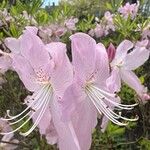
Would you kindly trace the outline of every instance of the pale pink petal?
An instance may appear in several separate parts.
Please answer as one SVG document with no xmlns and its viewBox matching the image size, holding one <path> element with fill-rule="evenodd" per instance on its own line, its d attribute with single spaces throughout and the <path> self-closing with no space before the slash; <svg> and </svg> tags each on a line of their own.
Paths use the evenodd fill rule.
<svg viewBox="0 0 150 150">
<path fill-rule="evenodd" d="M 62 110 L 62 120 L 67 121 L 65 120 L 70 120 L 72 116 L 72 115 L 76 110 L 78 104 L 84 100 L 86 96 L 84 91 L 79 84 L 75 83 L 74 83 L 68 87 L 65 92 L 63 98 L 58 102 L 60 102 L 60 106 Z"/>
<path fill-rule="evenodd" d="M 116 50 L 116 53 L 113 62 L 112 60 L 112 64 L 113 64 L 123 61 L 127 54 L 128 50 L 129 50 L 133 47 L 133 43 L 132 42 L 128 40 L 124 40 L 124 41 L 120 43 Z"/>
<path fill-rule="evenodd" d="M 39 33 L 38 32 L 38 28 L 34 26 L 29 26 L 25 27 L 27 29 L 24 31 L 29 31 L 35 34 Z"/>
<path fill-rule="evenodd" d="M 109 119 L 105 116 L 104 115 L 102 119 L 101 130 L 102 132 L 106 132 L 105 131 L 108 125 L 109 121 Z"/>
<path fill-rule="evenodd" d="M 27 33 L 27 30 L 23 36 L 22 35 L 21 46 L 21 53 L 30 63 L 33 68 L 37 69 L 44 66 L 45 65 L 47 65 L 49 63 L 50 59 L 48 52 L 45 49 L 45 48 L 44 44 L 38 36 L 33 33 L 28 31 Z"/>
<path fill-rule="evenodd" d="M 115 69 L 114 67 L 111 73 L 111 76 L 108 78 L 106 82 L 107 86 L 111 92 L 116 92 L 120 91 L 121 87 L 121 81 L 119 68 L 116 67 Z"/>
<path fill-rule="evenodd" d="M 54 42 L 47 45 L 47 50 L 48 50 L 52 60 L 54 64 L 53 73 L 52 71 L 51 78 L 51 83 L 55 91 L 55 93 L 59 95 L 59 96 L 63 96 L 64 92 L 68 86 L 72 84 L 73 78 L 73 69 L 68 57 L 67 58 L 66 49 L 66 45 L 60 42 Z"/>
<path fill-rule="evenodd" d="M 35 73 L 33 69 L 27 60 L 23 57 L 19 55 L 14 55 L 13 57 L 13 61 L 12 65 L 14 69 L 18 74 L 20 78 L 24 84 L 26 88 L 30 91 L 35 91 L 39 86 L 38 82 L 37 84 L 36 81 L 36 77 Z"/>
<path fill-rule="evenodd" d="M 48 144 L 52 145 L 57 143 L 58 141 L 58 135 L 56 130 L 52 121 L 51 121 L 46 131 L 46 136 L 45 134 L 46 138 L 46 139 L 48 143 Z"/>
<path fill-rule="evenodd" d="M 96 81 L 98 84 L 102 84 L 104 83 L 105 85 L 106 80 L 109 76 L 109 62 L 107 53 L 105 48 L 103 44 L 99 43 L 98 45 L 97 43 L 96 54 L 96 60 L 95 71 L 95 75 L 94 75 L 96 79 Z"/>
<path fill-rule="evenodd" d="M 16 53 L 16 54 L 20 53 L 20 42 L 21 36 L 19 39 L 13 38 L 6 38 L 4 42 L 5 42 L 5 44 L 9 49 L 12 53 Z"/>
<path fill-rule="evenodd" d="M 1 56 L 0 59 L 0 73 L 4 73 L 9 69 L 11 69 L 12 63 L 12 59 L 8 56 Z"/>
<path fill-rule="evenodd" d="M 97 124 L 97 111 L 95 107 L 87 97 L 86 99 L 84 99 L 81 103 L 77 105 L 76 114 L 74 114 L 72 118 L 73 122 L 73 127 L 74 125 L 75 132 L 78 138 L 81 149 L 82 150 L 89 150 L 91 146 L 92 140 L 92 135 L 93 131 Z"/>
<path fill-rule="evenodd" d="M 148 60 L 150 53 L 150 51 L 144 47 L 138 47 L 134 49 L 133 50 L 133 51 L 128 54 L 125 59 L 123 66 L 124 69 L 129 70 L 134 70 L 142 65 Z"/>
<path fill-rule="evenodd" d="M 52 104 L 51 102 L 52 106 L 51 104 L 52 117 L 54 125 L 58 134 L 58 141 L 59 149 L 62 150 L 81 150 L 79 145 L 78 140 L 76 136 L 75 132 L 73 128 L 72 122 L 68 121 L 70 122 L 63 122 L 61 118 L 62 115 L 59 107 L 58 99 L 55 95 Z"/>
<path fill-rule="evenodd" d="M 143 86 L 138 78 L 135 73 L 131 71 L 125 70 L 122 69 L 120 72 L 121 77 L 124 82 L 130 87 L 136 91 L 138 95 L 142 95 L 145 90 L 144 86 Z"/>
<path fill-rule="evenodd" d="M 47 131 L 50 125 L 51 121 L 51 113 L 49 108 L 47 108 L 42 117 L 42 118 L 39 123 L 38 126 L 40 133 L 40 134 L 45 135 L 47 134 Z M 35 115 L 33 116 L 35 117 L 32 117 L 34 123 L 36 121 L 37 117 L 38 117 L 41 110 L 40 110 L 38 111 L 37 111 Z"/>
<path fill-rule="evenodd" d="M 78 76 L 83 80 L 85 80 L 91 78 L 92 73 L 94 72 L 96 56 L 96 44 L 95 40 L 88 35 L 83 33 L 77 33 L 73 35 L 69 38 L 71 39 L 72 51 L 73 63 L 75 71 L 76 76 Z"/>
<path fill-rule="evenodd" d="M 63 108 L 62 114 L 63 116 L 63 120 L 67 121 L 69 120 L 73 121 L 73 126 L 75 130 L 75 132 L 78 138 L 80 146 L 81 146 L 81 150 L 86 150 L 90 148 L 91 144 L 91 142 L 92 132 L 95 127 L 97 123 L 97 111 L 94 106 L 89 99 L 88 99 L 83 90 L 78 84 L 73 84 L 67 89 L 65 93 L 61 103 L 60 104 Z"/>
</svg>

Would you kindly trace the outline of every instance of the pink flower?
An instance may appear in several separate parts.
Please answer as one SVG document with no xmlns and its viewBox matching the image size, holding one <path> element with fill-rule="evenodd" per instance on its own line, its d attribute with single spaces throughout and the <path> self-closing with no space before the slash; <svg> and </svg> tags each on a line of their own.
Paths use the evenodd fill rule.
<svg viewBox="0 0 150 150">
<path fill-rule="evenodd" d="M 43 41 L 43 42 L 47 44 L 47 43 L 52 42 L 56 42 L 60 41 L 60 37 L 62 37 L 67 31 L 65 27 L 55 24 L 53 25 L 48 26 L 44 27 L 40 27 L 39 30 L 39 35 Z"/>
<path fill-rule="evenodd" d="M 17 145 L 14 145 L 18 143 L 20 142 L 16 139 L 13 139 L 14 134 L 12 133 L 13 134 L 5 135 L 3 136 L 0 143 L 0 149 L 3 148 L 1 149 L 8 150 L 13 150 L 17 148 Z M 7 132 L 12 131 L 12 129 L 6 121 L 2 121 L 2 118 L 0 118 L 0 131 L 3 132 Z M 14 144 L 9 144 L 4 142 L 9 142 L 16 143 Z"/>
<path fill-rule="evenodd" d="M 107 81 L 107 83 L 109 87 L 112 91 L 120 91 L 121 85 L 121 80 L 122 80 L 137 92 L 138 95 L 141 96 L 146 92 L 145 87 L 143 86 L 138 78 L 132 70 L 134 70 L 140 66 L 143 65 L 146 60 L 148 60 L 150 52 L 145 46 L 138 46 L 142 43 L 138 43 L 133 50 L 129 52 L 129 50 L 133 48 L 133 43 L 127 40 L 124 40 L 118 47 L 116 50 L 116 53 L 114 58 L 112 62 L 111 63 L 111 70 L 112 68 L 111 76 Z"/>
<path fill-rule="evenodd" d="M 120 12 L 124 18 L 127 19 L 129 15 L 130 15 L 133 20 L 136 16 L 138 11 L 139 5 L 139 1 L 136 5 L 136 3 L 134 4 L 130 4 L 129 2 L 127 3 L 123 6 L 121 6 L 118 10 L 119 14 Z"/>
<path fill-rule="evenodd" d="M 40 38 L 36 34 L 35 28 L 28 27 L 24 32 L 24 34 L 18 39 L 15 40 L 17 41 L 14 45 L 14 39 L 10 40 L 8 45 L 13 52 L 14 50 L 18 52 L 18 54 L 12 52 L 12 61 L 13 59 L 12 65 L 14 69 L 18 74 L 27 89 L 34 93 L 29 97 L 27 99 L 28 105 L 26 109 L 19 114 L 15 116 L 11 116 L 8 110 L 7 114 L 9 118 L 4 120 L 10 121 L 10 126 L 18 123 L 28 116 L 27 120 L 21 125 L 12 131 L 7 133 L 0 133 L 0 134 L 4 135 L 11 134 L 17 131 L 23 127 L 27 122 L 33 118 L 34 123 L 32 127 L 28 131 L 24 133 L 21 132 L 21 135 L 27 136 L 38 126 L 39 126 L 41 134 L 45 134 L 48 139 L 47 131 L 50 127 L 51 120 L 58 135 L 58 143 L 60 150 L 66 150 L 66 146 L 70 150 L 80 150 L 73 127 L 72 122 L 63 123 L 61 120 L 61 113 L 58 102 L 62 97 L 67 87 L 72 83 L 73 77 L 73 72 L 72 67 L 66 54 L 66 45 L 62 43 L 58 42 L 54 42 L 46 45 L 44 45 Z M 54 143 L 57 141 L 52 141 Z"/>
<path fill-rule="evenodd" d="M 101 114 L 102 113 L 110 120 L 114 123 L 120 125 L 128 125 L 118 120 L 119 119 L 127 120 L 131 121 L 135 121 L 137 119 L 129 119 L 122 116 L 116 113 L 111 110 L 112 107 L 116 107 L 122 109 L 131 109 L 137 104 L 131 105 L 126 105 L 120 104 L 120 99 L 117 95 L 112 92 L 107 88 L 106 81 L 109 76 L 109 65 L 107 53 L 104 45 L 100 43 L 96 44 L 95 40 L 86 34 L 82 33 L 76 33 L 70 37 L 72 46 L 72 52 L 74 71 L 74 79 L 73 84 L 68 87 L 65 93 L 63 98 L 60 102 L 62 106 L 63 116 L 64 121 L 67 121 L 73 118 L 73 125 L 80 144 L 82 150 L 86 150 L 90 148 L 91 142 L 91 134 L 97 123 L 97 113 Z"/>
<path fill-rule="evenodd" d="M 96 24 L 96 25 L 95 29 L 91 29 L 88 34 L 93 37 L 95 36 L 97 38 L 102 38 L 100 37 L 104 36 L 104 30 L 102 25 L 100 24 Z"/>
<path fill-rule="evenodd" d="M 72 31 L 76 30 L 76 26 L 75 26 L 78 21 L 78 19 L 76 18 L 72 18 L 74 17 L 71 18 L 66 20 L 65 23 L 64 23 L 67 28 Z"/>
<path fill-rule="evenodd" d="M 100 38 L 100 37 L 104 36 L 104 31 L 103 27 L 99 24 L 97 24 L 95 30 L 94 28 L 96 38 Z"/>
<path fill-rule="evenodd" d="M 106 11 L 104 15 L 104 17 L 102 21 L 102 23 L 105 29 L 104 32 L 105 30 L 105 36 L 109 34 L 110 31 L 115 31 L 115 28 L 113 20 L 114 15 L 112 14 L 108 11 Z"/>
<path fill-rule="evenodd" d="M 108 11 L 106 11 L 104 15 L 105 20 L 107 20 L 109 22 L 113 23 L 113 16 L 115 16 Z"/>
</svg>

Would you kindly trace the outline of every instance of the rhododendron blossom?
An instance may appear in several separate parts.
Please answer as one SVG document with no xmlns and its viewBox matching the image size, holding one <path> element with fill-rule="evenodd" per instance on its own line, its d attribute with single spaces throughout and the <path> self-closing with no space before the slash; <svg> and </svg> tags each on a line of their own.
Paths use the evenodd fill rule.
<svg viewBox="0 0 150 150">
<path fill-rule="evenodd" d="M 136 16 L 138 11 L 139 6 L 139 2 L 136 4 L 137 3 L 131 4 L 129 2 L 127 3 L 123 6 L 122 6 L 118 9 L 118 13 L 119 11 L 125 19 L 127 19 L 129 15 L 130 15 L 130 16 L 133 20 Z"/>
<path fill-rule="evenodd" d="M 74 79 L 73 84 L 68 87 L 65 93 L 62 101 L 60 101 L 62 106 L 63 114 L 63 119 L 68 120 L 75 115 L 75 117 L 77 113 L 79 116 L 78 118 L 80 123 L 80 127 L 78 124 L 78 128 L 73 124 L 81 146 L 81 150 L 86 150 L 90 148 L 91 140 L 92 129 L 94 129 L 96 125 L 97 117 L 97 112 L 102 115 L 102 113 L 114 123 L 121 126 L 127 125 L 127 122 L 122 122 L 118 119 L 121 119 L 127 121 L 134 121 L 138 118 L 131 119 L 124 117 L 116 113 L 110 108 L 115 107 L 121 109 L 129 110 L 134 109 L 132 108 L 138 104 L 128 105 L 120 104 L 120 98 L 114 93 L 107 88 L 106 81 L 109 76 L 109 65 L 107 53 L 104 45 L 100 43 L 96 44 L 95 40 L 86 34 L 82 33 L 76 33 L 70 37 L 72 45 L 72 51 L 74 71 Z M 84 135 L 84 138 L 81 136 Z"/>
<path fill-rule="evenodd" d="M 72 31 L 72 30 L 76 30 L 76 26 L 75 26 L 77 22 L 78 24 L 78 19 L 76 18 L 72 18 L 74 17 L 71 18 L 66 20 L 65 23 L 64 23 L 67 28 L 68 29 Z"/>
<path fill-rule="evenodd" d="M 58 102 L 62 97 L 65 90 L 72 82 L 73 74 L 72 67 L 66 54 L 66 45 L 62 43 L 58 42 L 51 43 L 46 45 L 44 45 L 40 38 L 36 34 L 36 28 L 28 27 L 22 36 L 18 39 L 10 38 L 7 42 L 8 47 L 13 51 L 14 49 L 18 51 L 18 54 L 14 53 L 10 54 L 12 61 L 12 66 L 17 73 L 27 89 L 34 93 L 26 99 L 27 108 L 19 114 L 15 116 L 10 115 L 9 110 L 7 112 L 8 117 L 0 120 L 9 121 L 11 125 L 15 125 L 26 119 L 21 125 L 12 131 L 8 132 L 1 132 L 0 134 L 4 135 L 11 134 L 19 130 L 25 125 L 33 118 L 34 122 L 33 126 L 25 133 L 19 133 L 24 136 L 28 135 L 39 125 L 41 134 L 45 134 L 49 130 L 51 121 L 54 123 L 52 125 L 55 129 L 56 133 L 57 131 L 59 148 L 62 150 L 66 150 L 66 146 L 71 150 L 75 150 L 80 149 L 71 122 L 67 123 L 63 123 L 60 118 L 61 114 L 59 107 Z M 54 144 L 57 141 L 51 141 L 51 136 L 45 136 L 48 138 L 50 137 L 49 142 Z M 44 123 L 43 127 L 40 125 Z M 47 121 L 47 117 L 49 118 Z"/>
<path fill-rule="evenodd" d="M 115 56 L 110 65 L 111 65 L 112 73 L 111 71 L 111 76 L 108 80 L 107 78 L 107 83 L 110 89 L 114 91 L 120 91 L 121 85 L 121 80 L 122 80 L 137 92 L 138 95 L 141 96 L 147 92 L 146 88 L 142 85 L 140 81 L 136 75 L 132 70 L 134 70 L 140 66 L 144 64 L 144 62 L 148 60 L 150 53 L 150 52 L 146 47 L 146 46 L 148 43 L 148 41 L 140 42 L 137 43 L 134 48 L 133 47 L 133 43 L 131 41 L 125 40 L 124 41 L 120 43 L 116 50 Z M 134 49 L 133 50 L 129 52 L 132 48 Z"/>
</svg>

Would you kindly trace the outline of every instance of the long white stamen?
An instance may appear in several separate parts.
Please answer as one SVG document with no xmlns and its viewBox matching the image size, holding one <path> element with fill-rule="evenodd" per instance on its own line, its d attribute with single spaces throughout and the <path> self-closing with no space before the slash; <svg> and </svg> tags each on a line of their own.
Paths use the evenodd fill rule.
<svg viewBox="0 0 150 150">
<path fill-rule="evenodd" d="M 95 100 L 95 97 L 93 97 L 91 92 L 89 90 L 87 93 L 89 97 L 93 103 L 94 105 L 97 109 L 100 114 L 101 112 L 110 120 L 114 123 L 120 126 L 126 126 L 127 124 L 119 122 L 119 121 L 113 118 L 113 117 L 106 113 L 106 112 L 100 104 L 99 108 L 96 103 L 97 103 L 97 100 Z"/>
<path fill-rule="evenodd" d="M 99 101 L 110 115 L 113 115 L 111 116 L 117 119 L 121 118 L 122 119 L 128 121 L 136 121 L 139 119 L 137 118 L 132 119 L 128 118 L 127 118 L 117 114 L 118 113 L 113 112 L 110 108 L 107 108 L 107 106 L 104 102 L 100 100 L 101 101 Z M 93 91 L 97 98 L 100 99 L 99 95 L 97 95 L 99 94 L 95 92 L 97 91 Z M 100 104 L 99 103 L 99 105 L 100 105 Z"/>
<path fill-rule="evenodd" d="M 33 109 L 31 110 L 21 118 L 18 120 L 14 122 L 10 123 L 9 124 L 9 125 L 13 125 L 19 122 L 29 115 L 31 113 L 35 113 L 36 111 L 40 109 L 44 102 L 44 101 L 41 102 L 40 100 L 38 103 L 34 105 L 35 106 L 31 108 Z M 46 91 L 44 91 L 44 92 L 40 98 L 42 98 L 39 100 L 43 99 L 46 93 Z M 33 112 L 33 111 L 34 111 L 35 112 Z"/>
<path fill-rule="evenodd" d="M 97 86 L 93 86 L 92 83 L 89 87 L 93 88 L 101 92 L 102 93 L 107 95 L 111 97 L 116 97 L 116 94 L 113 94 L 108 92 L 96 87 Z"/>
<path fill-rule="evenodd" d="M 43 88 L 39 90 L 39 93 L 35 92 L 37 93 L 33 94 L 33 96 L 31 96 L 30 100 L 34 98 L 36 100 L 34 100 L 30 103 L 26 109 L 19 114 L 15 116 L 11 116 L 9 113 L 9 109 L 7 112 L 7 113 L 10 118 L 1 118 L 1 120 L 6 121 L 10 121 L 15 119 L 19 117 L 31 108 L 34 103 L 37 103 L 37 99 L 38 101 L 43 94 L 42 93 L 46 87 L 44 86 Z"/>
<path fill-rule="evenodd" d="M 92 86 L 93 88 L 89 87 L 89 88 L 95 91 L 97 91 L 98 89 L 99 92 L 98 92 L 102 99 L 103 99 L 103 98 L 109 102 L 113 104 L 117 107 L 121 109 L 131 110 L 132 109 L 139 104 L 135 103 L 137 104 L 126 105 L 115 102 L 106 97 L 107 96 L 104 97 L 104 95 L 100 93 L 100 91 L 99 88 L 98 88 L 94 86 Z M 94 88 L 95 88 L 95 90 L 93 89 Z"/>
<path fill-rule="evenodd" d="M 40 118 L 39 118 L 39 115 L 38 118 L 39 118 L 38 121 L 39 122 L 39 119 L 42 118 L 43 115 L 42 114 L 44 114 L 46 108 L 45 107 L 49 103 L 49 96 L 50 94 L 49 93 L 50 90 L 45 90 L 46 91 L 46 94 L 45 97 L 42 99 L 42 101 L 41 101 L 41 106 L 40 105 L 37 105 L 38 109 L 40 109 L 41 106 L 42 106 L 42 110 L 40 111 Z M 31 116 L 23 124 L 14 130 L 6 133 L 0 133 L 1 135 L 7 135 L 7 134 L 11 134 L 19 130 L 20 129 L 31 120 L 35 113 L 34 111 Z M 33 131 L 33 127 L 30 130 L 24 134 L 24 133 L 22 133 L 23 135 L 28 135 L 28 133 L 30 134 Z M 34 124 L 34 128 L 37 126 L 36 124 L 38 123 Z M 50 87 L 47 87 L 47 89 L 49 89 Z M 29 133 L 29 131 L 31 131 L 30 133 Z M 44 106 L 43 103 L 44 103 Z M 32 131 L 31 130 L 32 129 Z M 42 105 L 43 105 L 43 106 Z M 36 122 L 37 122 L 37 121 Z M 36 126 L 35 126 L 36 125 Z"/>
<path fill-rule="evenodd" d="M 30 129 L 29 131 L 28 129 L 28 131 L 24 133 L 20 133 L 21 135 L 26 136 L 27 136 L 36 128 L 43 116 L 49 103 L 49 99 L 51 98 L 52 92 L 50 91 L 48 91 L 48 94 L 46 98 L 45 97 L 45 102 L 42 108 L 42 110 L 41 110 L 39 115 L 38 116 L 38 117 L 33 125 Z"/>
<path fill-rule="evenodd" d="M 88 85 L 86 88 L 86 92 L 88 96 L 91 100 L 98 111 L 99 113 L 103 112 L 102 113 L 107 116 L 106 117 L 114 123 L 121 126 L 125 126 L 129 123 L 123 123 L 119 121 L 118 120 L 118 119 L 122 119 L 126 121 L 137 121 L 138 119 L 139 118 L 130 119 L 117 114 L 118 113 L 113 112 L 104 102 L 104 100 L 106 100 L 113 104 L 117 107 L 121 109 L 125 109 L 129 110 L 134 108 L 132 107 L 138 105 L 136 104 L 130 105 L 126 105 L 120 104 L 111 100 L 108 97 L 107 99 L 107 95 L 109 97 L 115 98 L 116 96 L 115 94 L 111 94 L 104 91 L 92 85 Z"/>
</svg>

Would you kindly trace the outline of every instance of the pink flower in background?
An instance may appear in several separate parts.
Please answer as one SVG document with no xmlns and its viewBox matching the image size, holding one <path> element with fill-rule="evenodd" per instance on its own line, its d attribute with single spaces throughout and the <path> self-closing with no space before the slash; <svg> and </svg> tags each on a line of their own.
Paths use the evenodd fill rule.
<svg viewBox="0 0 150 150">
<path fill-rule="evenodd" d="M 146 60 L 148 60 L 150 53 L 150 51 L 144 46 L 140 43 L 137 43 L 137 44 L 132 51 L 128 52 L 133 48 L 133 43 L 127 40 L 122 41 L 116 50 L 116 53 L 114 58 L 110 65 L 111 65 L 112 73 L 111 71 L 111 76 L 107 81 L 107 83 L 110 89 L 115 92 L 120 91 L 121 85 L 121 80 L 122 80 L 133 89 L 135 90 L 140 97 L 147 92 L 146 88 L 142 85 L 140 81 L 136 75 L 132 70 L 134 70 L 140 66 L 143 65 Z"/>
<path fill-rule="evenodd" d="M 104 15 L 104 19 L 108 21 L 109 22 L 113 23 L 113 16 L 115 16 L 108 11 L 106 11 Z"/>
<path fill-rule="evenodd" d="M 103 27 L 99 24 L 97 24 L 95 29 L 94 30 L 96 38 L 99 38 L 103 36 L 104 35 L 104 31 Z"/>
<path fill-rule="evenodd" d="M 47 44 L 47 43 L 52 42 L 56 42 L 60 41 L 60 37 L 62 37 L 67 31 L 68 30 L 64 27 L 56 24 L 54 25 L 52 25 L 44 27 L 39 27 L 39 35 L 43 41 L 43 42 Z"/>
<path fill-rule="evenodd" d="M 126 105 L 120 104 L 120 99 L 117 95 L 112 92 L 107 88 L 106 81 L 109 76 L 109 65 L 107 53 L 104 45 L 100 43 L 96 44 L 95 40 L 86 34 L 82 33 L 76 33 L 70 37 L 72 46 L 72 52 L 74 71 L 74 79 L 73 84 L 68 87 L 60 104 L 62 105 L 63 117 L 64 120 L 67 121 L 73 118 L 73 125 L 80 144 L 82 150 L 86 150 L 90 148 L 91 142 L 91 134 L 97 123 L 97 112 L 102 115 L 102 113 L 110 120 L 114 123 L 118 125 L 128 125 L 118 120 L 119 119 L 127 120 L 130 121 L 134 121 L 138 119 L 129 119 L 122 116 L 112 111 L 112 108 L 116 107 L 120 109 L 125 109 L 129 110 L 133 108 L 136 104 L 130 105 Z"/>
<path fill-rule="evenodd" d="M 120 12 L 124 18 L 127 19 L 129 15 L 130 15 L 133 20 L 136 16 L 139 8 L 139 1 L 136 5 L 136 3 L 134 4 L 130 4 L 129 2 L 127 3 L 123 6 L 121 6 L 118 10 L 119 14 Z"/>
<path fill-rule="evenodd" d="M 75 26 L 77 22 L 78 24 L 78 18 L 73 18 L 73 17 L 69 19 L 67 19 L 64 23 L 64 24 L 67 28 L 68 29 L 72 31 L 76 30 L 76 26 Z"/>
<path fill-rule="evenodd" d="M 104 15 L 104 21 L 103 19 L 104 23 L 102 24 L 105 24 L 105 35 L 109 34 L 110 31 L 115 31 L 115 28 L 113 20 L 114 15 L 112 14 L 108 11 L 106 11 Z"/>
<path fill-rule="evenodd" d="M 115 27 L 113 21 L 113 16 L 115 16 L 108 11 L 106 11 L 103 18 L 100 22 L 101 23 L 96 23 L 96 27 L 95 28 L 90 30 L 88 33 L 89 35 L 93 37 L 95 36 L 96 38 L 100 38 L 107 35 L 112 31 L 115 31 Z M 96 21 L 99 22 L 97 17 L 94 19 L 98 20 Z"/>
<path fill-rule="evenodd" d="M 58 136 L 58 143 L 60 150 L 66 150 L 66 146 L 70 150 L 80 150 L 73 127 L 72 122 L 63 123 L 61 120 L 61 112 L 59 108 L 58 100 L 60 100 L 63 96 L 64 92 L 68 86 L 72 83 L 73 77 L 73 72 L 72 67 L 66 54 L 66 45 L 62 43 L 58 42 L 54 42 L 46 45 L 44 45 L 40 38 L 36 34 L 37 30 L 34 30 L 37 28 L 28 27 L 24 33 L 19 39 L 9 38 L 8 46 L 12 52 L 12 65 L 14 69 L 18 74 L 27 89 L 34 93 L 29 97 L 27 99 L 28 107 L 19 114 L 15 116 L 10 116 L 9 110 L 7 111 L 8 119 L 2 119 L 10 122 L 9 125 L 14 125 L 18 123 L 27 117 L 26 121 L 18 127 L 12 131 L 8 132 L 0 133 L 0 134 L 5 135 L 11 134 L 19 130 L 33 118 L 34 123 L 32 127 L 28 131 L 24 133 L 21 132 L 21 135 L 26 136 L 30 134 L 37 126 L 39 126 L 41 134 L 46 134 L 46 138 L 48 139 L 49 143 L 55 143 L 57 140 L 51 137 L 56 137 L 53 132 L 49 131 L 51 121 L 53 122 L 52 127 L 53 125 Z M 54 134 L 52 136 L 48 135 L 49 132 Z M 13 53 L 14 50 L 19 53 Z"/>
<path fill-rule="evenodd" d="M 13 134 L 5 135 L 3 136 L 0 143 L 0 149 L 9 150 L 15 150 L 17 147 L 17 145 L 14 145 L 20 142 L 16 139 L 13 139 L 14 134 L 12 133 Z M 0 120 L 0 131 L 3 132 L 7 132 L 12 131 L 12 129 L 9 125 L 8 122 L 4 121 L 3 122 L 1 117 Z M 9 144 L 6 142 L 15 143 L 13 144 Z"/>
<path fill-rule="evenodd" d="M 95 29 L 91 29 L 88 34 L 93 37 L 95 36 L 97 38 L 102 38 L 100 37 L 104 36 L 104 30 L 102 26 L 100 25 L 102 24 L 96 24 L 96 25 Z"/>
</svg>

